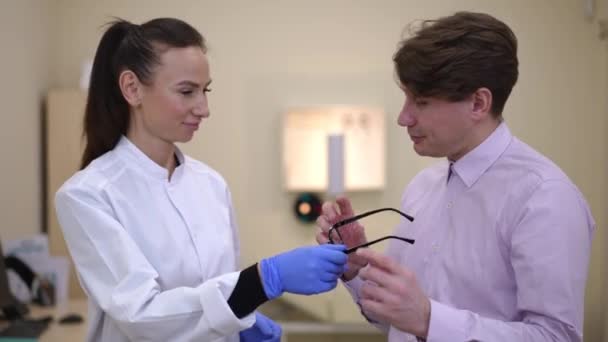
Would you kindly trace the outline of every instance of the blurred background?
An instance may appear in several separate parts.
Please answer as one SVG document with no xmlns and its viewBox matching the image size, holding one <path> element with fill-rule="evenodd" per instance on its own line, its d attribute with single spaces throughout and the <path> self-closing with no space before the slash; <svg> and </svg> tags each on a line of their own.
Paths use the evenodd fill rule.
<svg viewBox="0 0 608 342">
<path fill-rule="evenodd" d="M 65 148 L 79 143 L 84 93 L 79 87 L 84 65 L 93 58 L 104 24 L 116 16 L 137 23 L 157 17 L 177 17 L 193 25 L 206 37 L 213 81 L 210 97 L 211 118 L 204 122 L 195 139 L 182 147 L 186 153 L 218 170 L 230 184 L 240 226 L 243 266 L 292 247 L 314 243 L 315 226 L 296 220 L 292 208 L 299 193 L 285 188 L 282 155 L 283 119 L 289 108 L 341 104 L 379 108 L 384 111 L 384 185 L 371 190 L 347 192 L 357 212 L 387 206 L 398 207 L 403 188 L 417 172 L 438 160 L 417 157 L 404 129 L 395 124 L 404 98 L 395 81 L 391 59 L 399 40 L 407 35 L 407 25 L 413 21 L 440 17 L 461 10 L 484 11 L 508 23 L 519 39 L 520 77 L 503 115 L 514 134 L 556 162 L 581 190 L 589 202 L 597 223 L 586 294 L 585 341 L 608 341 L 606 269 L 608 181 L 608 55 L 603 23 L 608 17 L 608 1 L 552 0 L 470 0 L 456 1 L 362 0 L 256 1 L 234 0 L 216 1 L 194 0 L 119 0 L 99 1 L 77 0 L 0 0 L 0 76 L 0 153 L 4 155 L 0 185 L 0 233 L 3 240 L 23 238 L 48 231 L 52 254 L 67 255 L 51 211 L 54 186 L 74 173 L 80 150 Z M 331 324 L 346 324 L 354 330 L 325 336 L 321 328 L 314 340 L 372 340 L 356 330 L 365 324 L 344 288 L 318 297 L 289 296 L 264 310 L 278 317 Z M 380 235 L 389 232 L 398 220 L 389 214 L 369 219 L 364 223 Z M 75 299 L 83 296 L 74 282 L 69 295 Z M 320 191 L 322 201 L 330 196 Z"/>
</svg>

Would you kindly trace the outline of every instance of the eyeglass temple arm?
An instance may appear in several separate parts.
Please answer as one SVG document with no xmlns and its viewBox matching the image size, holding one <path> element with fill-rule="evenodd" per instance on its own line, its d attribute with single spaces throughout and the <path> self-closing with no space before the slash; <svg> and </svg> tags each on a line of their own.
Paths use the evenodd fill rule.
<svg viewBox="0 0 608 342">
<path fill-rule="evenodd" d="M 354 252 L 360 248 L 364 248 L 387 239 L 397 239 L 406 242 L 410 244 L 414 244 L 416 240 L 395 236 L 387 236 L 380 238 L 352 248 L 345 251 L 346 255 Z"/>
<path fill-rule="evenodd" d="M 348 218 L 333 225 L 332 228 L 337 228 L 342 226 L 353 222 L 373 214 L 384 211 L 392 211 L 397 213 L 412 222 L 415 221 L 413 217 L 398 210 L 393 208 L 380 208 L 382 209 L 378 209 L 367 212 Z"/>
<path fill-rule="evenodd" d="M 415 221 L 413 217 L 398 210 L 393 208 L 382 208 L 370 211 L 369 211 L 346 219 L 338 222 L 331 226 L 328 232 L 328 236 L 332 244 L 333 242 L 331 238 L 333 229 L 337 231 L 339 237 L 341 238 L 341 235 L 337 229 L 338 228 L 347 224 L 349 224 L 358 220 L 382 211 L 392 211 L 397 213 L 412 222 Z"/>
</svg>

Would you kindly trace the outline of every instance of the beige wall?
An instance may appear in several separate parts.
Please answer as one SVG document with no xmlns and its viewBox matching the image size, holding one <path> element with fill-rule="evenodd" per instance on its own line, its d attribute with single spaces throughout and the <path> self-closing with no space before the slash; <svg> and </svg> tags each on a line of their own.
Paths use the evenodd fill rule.
<svg viewBox="0 0 608 342">
<path fill-rule="evenodd" d="M 0 74 L 2 78 L 0 85 L 0 155 L 2 155 L 0 183 L 0 235 L 3 240 L 27 236 L 40 231 L 42 222 L 41 151 L 40 135 L 42 98 L 49 84 L 50 51 L 49 36 L 49 6 L 47 1 L 25 0 L 5 0 L 0 3 L 0 41 L 2 45 L 0 56 Z"/>
<path fill-rule="evenodd" d="M 608 195 L 608 122 L 606 97 L 608 76 L 606 43 L 597 39 L 597 25 L 583 19 L 581 1 L 478 0 L 460 1 L 458 6 L 441 1 L 366 0 L 254 1 L 105 1 L 55 0 L 54 21 L 50 23 L 33 2 L 16 2 L 23 13 L 33 17 L 26 32 L 42 43 L 45 23 L 51 28 L 52 47 L 24 44 L 13 34 L 8 39 L 21 54 L 10 59 L 17 67 L 4 65 L 10 77 L 1 86 L 9 87 L 25 73 L 27 81 L 16 96 L 6 91 L 0 92 L 9 106 L 1 125 L 4 155 L 9 156 L 13 146 L 19 146 L 18 160 L 7 163 L 2 194 L 2 217 L 9 217 L 12 236 L 19 227 L 36 225 L 40 221 L 37 171 L 39 154 L 36 130 L 36 101 L 45 84 L 67 87 L 77 87 L 81 63 L 92 56 L 102 31 L 99 27 L 114 15 L 137 22 L 159 16 L 176 16 L 191 23 L 202 31 L 209 41 L 213 84 L 211 98 L 212 115 L 196 139 L 184 148 L 189 154 L 209 163 L 223 174 L 231 185 L 241 227 L 244 261 L 249 262 L 292 247 L 313 242 L 314 227 L 297 224 L 292 218 L 291 207 L 294 196 L 281 190 L 280 155 L 280 115 L 288 106 L 333 103 L 379 105 L 388 113 L 387 141 L 387 190 L 352 195 L 357 210 L 398 205 L 402 189 L 415 173 L 433 161 L 417 157 L 412 151 L 404 131 L 394 124 L 403 98 L 393 81 L 391 57 L 405 24 L 415 19 L 435 17 L 460 9 L 487 11 L 511 24 L 520 41 L 521 78 L 506 109 L 506 119 L 515 134 L 556 161 L 579 186 L 589 201 L 598 224 L 587 294 L 586 341 L 600 341 L 605 320 L 603 298 Z M 324 317 L 346 320 L 358 317 L 356 309 L 350 304 L 343 290 L 329 295 L 308 298 L 290 297 L 296 302 Z M 393 222 L 390 217 L 367 221 L 369 226 L 387 231 Z M 0 15 L 16 25 L 18 21 L 3 10 Z M 48 79 L 45 62 L 52 66 Z"/>
</svg>

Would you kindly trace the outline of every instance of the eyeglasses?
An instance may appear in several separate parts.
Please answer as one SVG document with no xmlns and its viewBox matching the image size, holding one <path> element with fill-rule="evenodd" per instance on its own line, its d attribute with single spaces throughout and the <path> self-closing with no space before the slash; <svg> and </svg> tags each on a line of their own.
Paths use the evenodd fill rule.
<svg viewBox="0 0 608 342">
<path fill-rule="evenodd" d="M 386 211 L 392 211 L 397 213 L 411 222 L 415 221 L 413 217 L 398 210 L 393 208 L 382 208 L 363 213 L 343 220 L 338 222 L 334 224 L 330 227 L 328 232 L 329 242 L 333 244 L 334 242 L 334 234 L 337 234 L 338 238 L 342 241 L 342 236 L 339 228 L 363 218 L 374 214 Z M 348 254 L 355 252 L 357 249 L 367 247 L 382 241 L 389 239 L 396 239 L 410 244 L 414 244 L 415 240 L 392 235 L 389 235 L 360 245 L 346 250 L 345 253 Z"/>
</svg>

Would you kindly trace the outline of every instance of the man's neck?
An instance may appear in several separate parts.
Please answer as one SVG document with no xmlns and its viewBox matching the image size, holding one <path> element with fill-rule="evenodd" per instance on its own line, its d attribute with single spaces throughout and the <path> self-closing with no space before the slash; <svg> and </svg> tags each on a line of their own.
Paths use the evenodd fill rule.
<svg viewBox="0 0 608 342">
<path fill-rule="evenodd" d="M 479 123 L 472 131 L 465 148 L 464 147 L 458 154 L 449 156 L 448 154 L 447 159 L 451 162 L 455 162 L 474 149 L 486 140 L 496 129 L 502 122 L 503 120 L 491 117 L 484 121 Z"/>
</svg>

